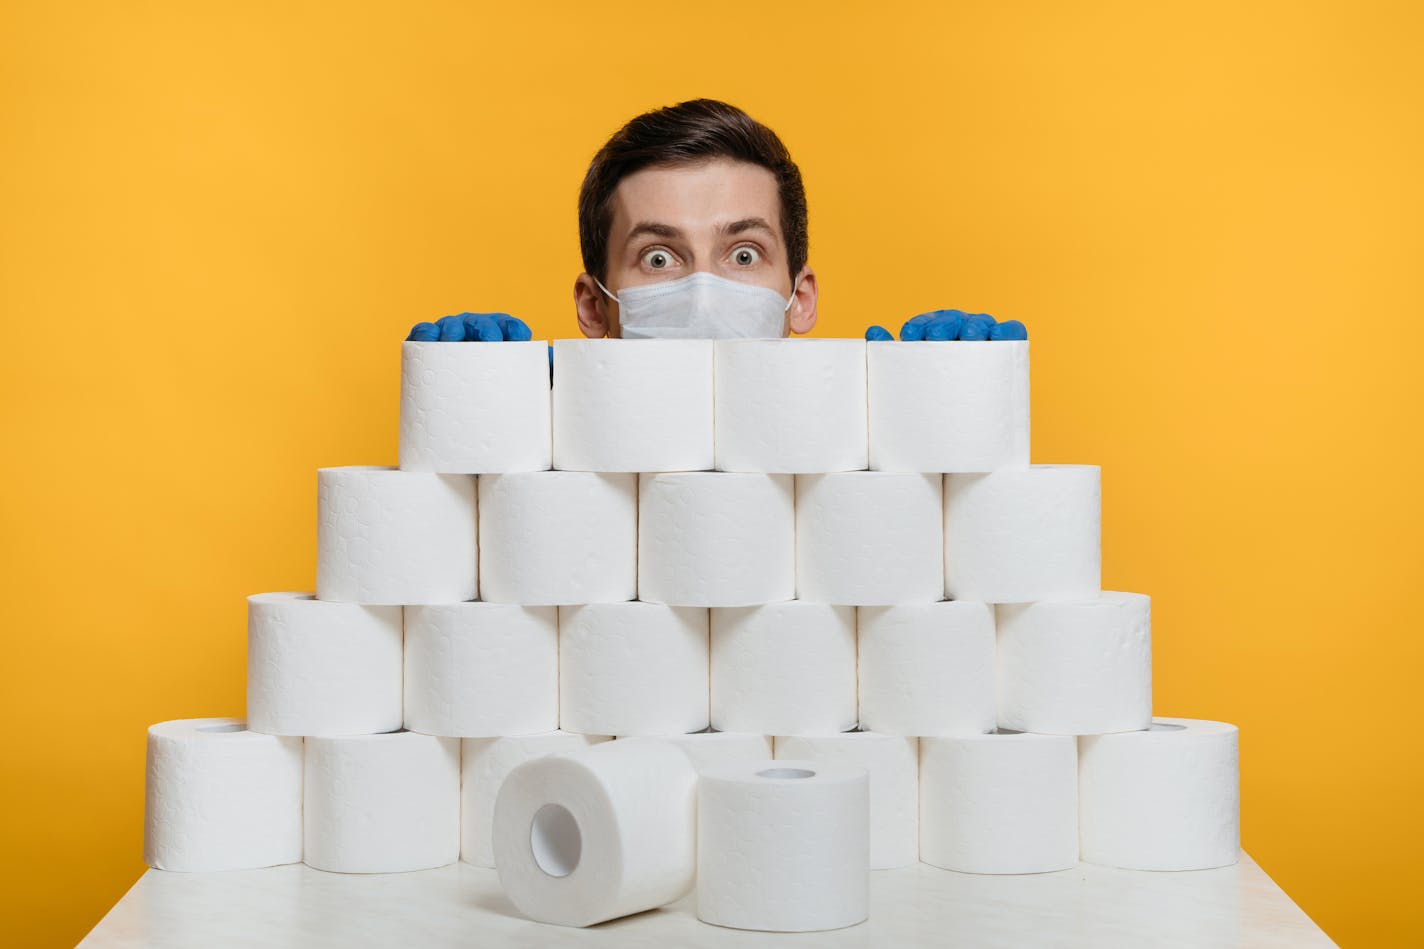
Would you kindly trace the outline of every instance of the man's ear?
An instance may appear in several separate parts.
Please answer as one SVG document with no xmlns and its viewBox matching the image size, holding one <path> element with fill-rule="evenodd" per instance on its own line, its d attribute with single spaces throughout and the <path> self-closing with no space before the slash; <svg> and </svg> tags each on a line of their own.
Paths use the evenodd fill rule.
<svg viewBox="0 0 1424 949">
<path fill-rule="evenodd" d="M 578 324 L 581 331 L 588 338 L 602 338 L 608 335 L 610 321 L 607 307 L 611 304 L 605 297 L 592 276 L 586 272 L 580 274 L 575 282 L 574 291 Z"/>
<path fill-rule="evenodd" d="M 818 290 L 815 273 L 807 266 L 803 266 L 798 277 L 791 306 L 787 315 L 787 321 L 790 331 L 795 334 L 804 334 L 810 332 L 816 323 Z"/>
</svg>

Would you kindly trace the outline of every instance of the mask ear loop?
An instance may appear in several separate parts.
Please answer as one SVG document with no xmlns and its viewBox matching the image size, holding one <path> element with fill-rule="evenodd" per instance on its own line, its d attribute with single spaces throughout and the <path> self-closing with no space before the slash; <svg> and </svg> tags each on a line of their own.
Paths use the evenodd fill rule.
<svg viewBox="0 0 1424 949">
<path fill-rule="evenodd" d="M 615 302 L 621 305 L 621 301 L 603 285 L 599 279 L 596 276 L 593 278 L 603 292 Z"/>
<path fill-rule="evenodd" d="M 793 283 L 793 289 L 786 305 L 783 309 L 783 314 L 787 313 L 792 305 L 795 301 L 797 288 L 799 287 L 799 276 Z"/>
</svg>

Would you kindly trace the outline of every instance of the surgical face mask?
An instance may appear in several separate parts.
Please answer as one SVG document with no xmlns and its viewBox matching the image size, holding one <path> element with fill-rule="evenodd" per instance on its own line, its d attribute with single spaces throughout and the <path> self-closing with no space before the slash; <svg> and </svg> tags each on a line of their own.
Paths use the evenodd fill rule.
<svg viewBox="0 0 1424 949">
<path fill-rule="evenodd" d="M 684 277 L 652 284 L 624 288 L 616 296 L 594 277 L 602 291 L 619 304 L 619 320 L 623 338 L 780 338 L 783 334 L 785 316 L 795 298 L 795 288 L 790 299 L 784 299 L 774 289 L 738 282 L 707 272 L 698 271 Z"/>
</svg>

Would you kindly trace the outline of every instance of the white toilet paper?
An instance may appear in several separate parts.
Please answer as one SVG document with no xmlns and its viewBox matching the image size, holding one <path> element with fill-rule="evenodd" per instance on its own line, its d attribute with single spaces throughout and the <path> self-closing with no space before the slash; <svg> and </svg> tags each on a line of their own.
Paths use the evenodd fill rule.
<svg viewBox="0 0 1424 949">
<path fill-rule="evenodd" d="M 210 871 L 255 868 L 300 862 L 302 858 L 302 738 L 264 735 L 248 731 L 240 718 L 206 718 L 163 722 L 149 727 L 147 742 L 144 842 L 144 863 L 153 868 L 177 871 Z"/>
<path fill-rule="evenodd" d="M 1025 469 L 997 471 L 989 474 L 948 474 L 945 479 L 944 518 L 946 591 L 951 599 L 976 599 L 994 603 L 1070 599 L 1098 596 L 1100 589 L 1100 467 L 1085 465 L 1035 465 Z"/>
<path fill-rule="evenodd" d="M 771 734 L 834 734 L 856 727 L 856 682 L 855 611 L 850 607 L 795 601 L 753 607 L 723 608 L 711 610 L 711 724 L 719 730 Z"/>
<path fill-rule="evenodd" d="M 684 754 L 671 744 L 655 741 L 610 741 L 575 751 L 554 754 L 521 764 L 507 776 L 495 804 L 493 840 L 495 863 L 503 890 L 518 910 L 535 921 L 571 926 L 585 926 L 664 905 L 681 897 L 691 888 L 696 864 L 695 853 L 697 774 Z"/>
<path fill-rule="evenodd" d="M 848 472 L 796 476 L 796 554 L 797 594 L 801 599 L 842 604 L 887 604 L 937 601 L 944 597 L 942 479 L 938 475 L 873 472 Z"/>
<path fill-rule="evenodd" d="M 791 599 L 795 594 L 795 518 L 794 485 L 791 475 L 708 472 L 641 474 L 639 492 L 638 590 L 642 600 L 688 606 L 737 606 Z"/>
<path fill-rule="evenodd" d="M 482 602 L 406 607 L 405 614 L 405 726 L 411 731 L 444 736 L 473 737 L 531 734 L 550 731 L 558 727 L 559 646 L 557 609 L 550 606 L 534 607 Z"/>
<path fill-rule="evenodd" d="M 578 472 L 534 472 L 483 476 L 479 477 L 481 574 L 484 601 L 546 605 L 632 600 L 637 594 L 637 476 L 633 474 L 602 474 Z"/>
<path fill-rule="evenodd" d="M 398 872 L 438 867 L 458 860 L 460 839 L 460 740 L 401 731 L 378 735 L 307 738 L 304 796 L 304 862 L 317 869 L 354 873 Z"/>
<path fill-rule="evenodd" d="M 1166 871 L 1204 869 L 1230 865 L 1240 860 L 1238 730 L 1234 725 L 1214 721 L 1154 717 L 1149 730 L 1079 738 L 1082 860 L 1088 862 L 1132 869 Z"/>
<path fill-rule="evenodd" d="M 461 860 L 474 865 L 493 868 L 492 826 L 496 797 L 507 775 L 520 764 L 549 754 L 575 750 L 608 740 L 610 736 L 576 735 L 561 731 L 551 731 L 544 734 L 464 739 L 461 743 Z"/>
<path fill-rule="evenodd" d="M 317 600 L 311 593 L 283 592 L 248 596 L 247 726 L 254 732 L 277 735 L 318 736 L 379 733 L 402 727 L 402 614 L 400 606 L 376 606 Z"/>
<path fill-rule="evenodd" d="M 464 601 L 477 597 L 476 498 L 473 476 L 405 471 L 381 466 L 352 466 L 318 469 L 318 555 L 316 593 L 320 600 L 392 605 Z"/>
<path fill-rule="evenodd" d="M 464 345 L 441 342 L 406 341 L 402 343 L 402 391 L 399 425 L 399 458 L 401 470 L 472 473 L 548 470 L 551 460 L 550 384 L 546 342 L 536 340 L 485 345 Z"/>
<path fill-rule="evenodd" d="M 997 605 L 997 716 L 1001 727 L 1038 733 L 1080 735 L 1147 729 L 1151 719 L 1150 597 L 1141 594 L 1104 591 L 1099 598 Z"/>
<path fill-rule="evenodd" d="M 618 339 L 562 339 L 554 341 L 553 432 L 553 467 L 565 470 L 623 472 L 702 470 L 713 468 L 713 340 L 691 339 L 622 340 Z"/>
<path fill-rule="evenodd" d="M 750 472 L 829 472 L 867 468 L 865 341 L 855 339 L 726 339 L 715 342 L 715 461 L 719 470 Z"/>
<path fill-rule="evenodd" d="M 1075 738 L 1009 732 L 970 736 L 923 738 L 920 743 L 920 860 L 942 868 L 971 873 L 1014 874 L 1054 871 L 1073 867 L 1078 859 L 1077 760 Z"/>
<path fill-rule="evenodd" d="M 709 623 L 707 610 L 636 602 L 560 607 L 560 726 L 566 731 L 591 734 L 652 735 L 699 730 L 708 725 Z"/>
<path fill-rule="evenodd" d="M 625 741 L 660 740 L 673 744 L 685 753 L 699 774 L 712 767 L 735 762 L 764 760 L 773 757 L 773 744 L 771 736 L 746 733 L 721 732 L 709 729 L 687 734 L 619 738 Z"/>
<path fill-rule="evenodd" d="M 887 869 L 911 865 L 918 861 L 918 739 L 880 734 L 866 731 L 854 731 L 835 735 L 813 736 L 778 736 L 775 740 L 775 758 L 838 763 L 865 768 L 869 772 L 869 869 Z"/>
<path fill-rule="evenodd" d="M 863 729 L 890 734 L 926 736 L 988 733 L 996 728 L 994 681 L 995 629 L 993 607 L 980 601 L 949 601 L 858 609 L 859 720 Z"/>
<path fill-rule="evenodd" d="M 878 470 L 925 472 L 981 472 L 1029 465 L 1029 342 L 1025 341 L 956 341 L 905 344 L 896 340 L 867 343 L 870 468 Z"/>
<path fill-rule="evenodd" d="M 868 918 L 869 790 L 866 769 L 841 763 L 792 760 L 746 762 L 709 769 L 700 778 L 698 808 L 697 915 L 703 921 L 727 927 L 766 931 L 820 931 L 854 925 Z"/>
</svg>

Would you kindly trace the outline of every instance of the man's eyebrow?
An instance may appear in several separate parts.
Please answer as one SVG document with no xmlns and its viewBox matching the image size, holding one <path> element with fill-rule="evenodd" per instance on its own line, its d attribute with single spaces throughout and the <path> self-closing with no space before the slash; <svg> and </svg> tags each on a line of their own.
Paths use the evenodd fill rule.
<svg viewBox="0 0 1424 949">
<path fill-rule="evenodd" d="M 718 229 L 725 235 L 735 235 L 749 230 L 758 229 L 763 230 L 774 236 L 776 232 L 764 218 L 755 216 L 741 219 L 722 226 Z"/>
<path fill-rule="evenodd" d="M 668 224 L 652 221 L 641 221 L 634 226 L 627 236 L 627 241 L 631 242 L 634 239 L 644 234 L 649 234 L 669 239 L 677 239 L 682 237 L 682 232 L 677 228 Z"/>
</svg>

